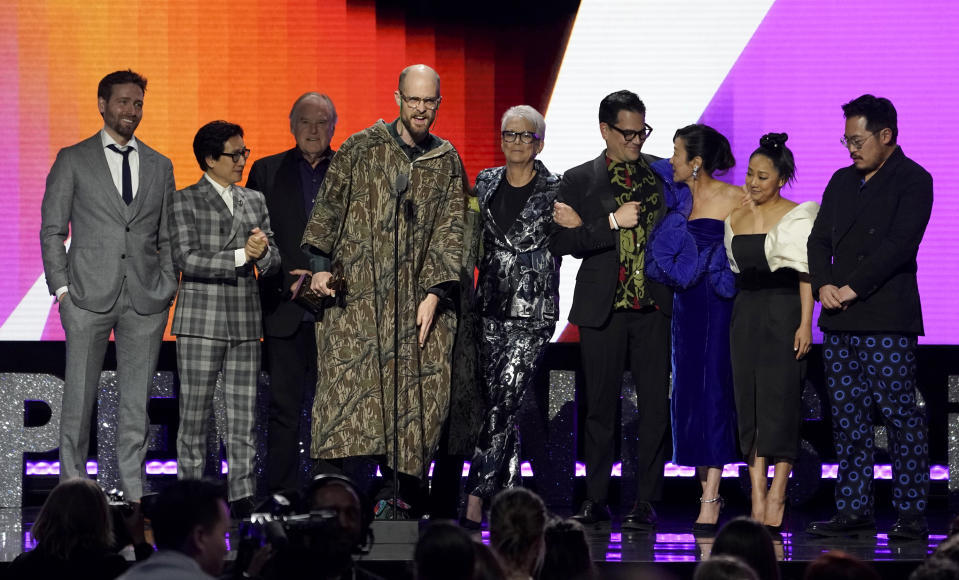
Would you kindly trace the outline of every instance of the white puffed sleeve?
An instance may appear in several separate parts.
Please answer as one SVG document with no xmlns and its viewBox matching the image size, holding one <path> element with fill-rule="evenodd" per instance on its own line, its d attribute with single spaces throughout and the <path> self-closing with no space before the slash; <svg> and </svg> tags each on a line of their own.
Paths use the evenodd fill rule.
<svg viewBox="0 0 959 580">
<path fill-rule="evenodd" d="M 727 217 L 724 221 L 724 244 L 730 268 L 734 273 L 739 274 L 740 271 L 734 257 L 732 249 L 732 241 L 734 234 L 731 225 L 730 217 Z"/>
<path fill-rule="evenodd" d="M 820 206 L 814 202 L 805 202 L 798 205 L 785 214 L 780 220 L 767 234 L 764 247 L 767 260 L 770 270 L 774 271 L 783 268 L 790 268 L 802 273 L 808 273 L 807 241 Z M 731 234 L 727 220 L 727 237 Z"/>
</svg>

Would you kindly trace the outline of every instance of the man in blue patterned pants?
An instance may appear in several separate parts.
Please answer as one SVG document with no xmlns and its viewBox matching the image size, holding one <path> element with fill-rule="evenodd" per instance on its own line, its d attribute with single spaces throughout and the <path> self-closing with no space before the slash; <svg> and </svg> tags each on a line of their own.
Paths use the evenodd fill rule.
<svg viewBox="0 0 959 580">
<path fill-rule="evenodd" d="M 825 189 L 821 209 L 807 243 L 813 293 L 823 304 L 819 325 L 824 332 L 823 355 L 839 469 L 835 497 L 837 513 L 831 520 L 811 523 L 806 532 L 821 536 L 842 536 L 876 532 L 872 491 L 874 452 L 872 409 L 878 409 L 889 433 L 889 449 L 894 469 L 893 502 L 899 517 L 888 533 L 889 539 L 921 539 L 929 534 L 924 513 L 929 489 L 928 442 L 925 417 L 916 405 L 916 345 L 923 328 L 917 281 L 917 252 L 930 216 L 933 199 L 932 176 L 905 155 L 897 144 L 897 113 L 890 100 L 866 94 L 844 105 L 845 133 L 841 141 L 850 153 L 853 165 L 836 171 Z"/>
</svg>

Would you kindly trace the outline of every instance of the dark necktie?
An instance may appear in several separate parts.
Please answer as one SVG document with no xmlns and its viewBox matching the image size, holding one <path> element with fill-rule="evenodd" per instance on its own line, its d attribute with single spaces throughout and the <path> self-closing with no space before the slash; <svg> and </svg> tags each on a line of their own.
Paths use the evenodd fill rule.
<svg viewBox="0 0 959 580">
<path fill-rule="evenodd" d="M 132 202 L 133 198 L 132 187 L 132 177 L 129 159 L 129 155 L 134 149 L 132 146 L 122 150 L 112 143 L 107 147 L 117 153 L 123 155 L 122 174 L 122 200 L 128 205 Z"/>
</svg>

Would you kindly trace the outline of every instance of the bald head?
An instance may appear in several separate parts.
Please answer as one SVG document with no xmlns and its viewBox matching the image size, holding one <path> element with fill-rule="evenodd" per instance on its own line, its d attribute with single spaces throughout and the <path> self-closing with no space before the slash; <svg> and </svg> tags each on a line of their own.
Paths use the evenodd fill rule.
<svg viewBox="0 0 959 580">
<path fill-rule="evenodd" d="M 441 102 L 439 75 L 431 68 L 425 65 L 419 64 L 406 67 L 400 74 L 398 88 L 394 93 L 395 101 L 400 110 L 399 123 L 397 129 L 403 141 L 409 145 L 421 143 L 428 135 Z"/>
<path fill-rule="evenodd" d="M 421 64 L 411 65 L 403 69 L 399 76 L 398 91 L 405 92 L 407 78 L 410 77 L 409 81 L 424 81 L 435 82 L 436 90 L 436 95 L 440 95 L 440 78 L 437 72 L 429 66 Z"/>
</svg>

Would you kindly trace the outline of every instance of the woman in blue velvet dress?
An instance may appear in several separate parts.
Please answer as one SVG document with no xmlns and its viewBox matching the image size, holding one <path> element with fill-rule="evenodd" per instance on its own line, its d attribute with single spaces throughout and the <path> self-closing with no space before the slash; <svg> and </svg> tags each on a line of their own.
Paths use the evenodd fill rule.
<svg viewBox="0 0 959 580">
<path fill-rule="evenodd" d="M 729 338 L 730 321 L 735 291 L 735 280 L 729 266 L 723 244 L 725 218 L 742 202 L 742 189 L 713 178 L 734 166 L 735 162 L 727 139 L 710 126 L 698 124 L 682 128 L 674 135 L 674 153 L 671 159 L 672 179 L 666 181 L 666 200 L 668 212 L 650 238 L 646 269 L 650 277 L 675 289 L 672 322 L 672 352 L 673 388 L 671 404 L 675 464 L 697 466 L 697 476 L 701 484 L 700 513 L 693 527 L 694 531 L 715 532 L 721 505 L 719 488 L 722 466 L 739 460 Z"/>
</svg>

